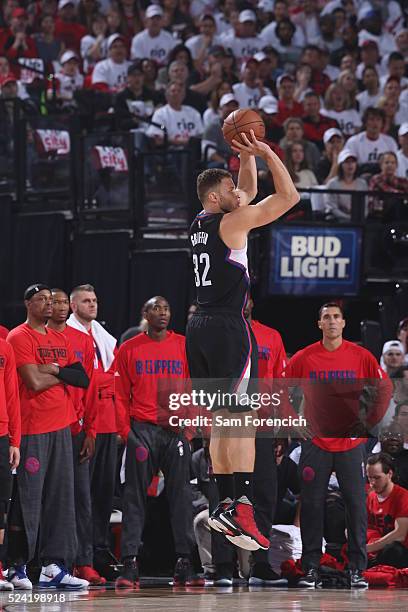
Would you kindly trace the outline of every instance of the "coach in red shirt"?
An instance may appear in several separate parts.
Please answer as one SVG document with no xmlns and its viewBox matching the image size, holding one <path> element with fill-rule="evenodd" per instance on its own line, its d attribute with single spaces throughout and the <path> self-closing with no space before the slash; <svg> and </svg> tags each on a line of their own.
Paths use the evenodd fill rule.
<svg viewBox="0 0 408 612">
<path fill-rule="evenodd" d="M 367 550 L 370 560 L 369 565 L 389 565 L 398 568 L 408 568 L 408 491 L 393 482 L 394 475 L 394 463 L 392 457 L 385 453 L 381 452 L 368 458 L 366 467 L 368 480 L 372 489 L 367 498 L 368 527 L 367 532 Z"/>
<path fill-rule="evenodd" d="M 392 385 L 371 353 L 365 349 L 343 339 L 342 335 L 345 324 L 342 308 L 337 304 L 328 302 L 319 309 L 318 326 L 322 332 L 322 340 L 307 347 L 293 355 L 284 373 L 290 387 L 292 378 L 302 386 L 304 398 L 304 414 L 310 431 L 316 435 L 310 440 L 303 440 L 299 467 L 301 480 L 301 507 L 302 565 L 305 575 L 299 582 L 299 586 L 309 588 L 320 587 L 319 562 L 321 558 L 325 500 L 331 472 L 336 472 L 346 509 L 350 582 L 351 588 L 364 588 L 368 585 L 362 574 L 367 565 L 366 544 L 366 532 L 365 483 L 364 472 L 366 439 L 358 437 L 363 425 L 359 419 L 361 395 L 367 383 L 376 387 L 372 406 L 366 416 L 365 431 L 379 422 L 386 410 L 392 393 Z"/>
<path fill-rule="evenodd" d="M 62 334 L 46 327 L 46 322 L 52 314 L 52 298 L 50 288 L 41 284 L 31 285 L 24 293 L 24 302 L 27 309 L 27 321 L 12 330 L 7 339 L 14 351 L 18 374 L 22 425 L 21 460 L 17 472 L 17 494 L 13 498 L 10 512 L 9 553 L 11 564 L 8 575 L 15 588 L 31 589 L 32 585 L 27 576 L 25 564 L 34 557 L 38 537 L 38 549 L 42 567 L 39 583 L 40 588 L 49 589 L 61 588 L 80 589 L 88 586 L 89 582 L 71 576 L 66 569 L 73 561 L 76 551 L 73 463 L 70 424 L 77 419 L 68 386 L 88 387 L 89 380 L 83 368 L 74 354 L 67 338 Z"/>
<path fill-rule="evenodd" d="M 119 432 L 127 441 L 125 472 L 126 478 L 123 503 L 122 534 L 121 546 L 124 568 L 115 585 L 120 588 L 137 587 L 139 582 L 137 560 L 145 519 L 147 488 L 159 468 L 163 471 L 177 558 L 174 574 L 174 583 L 195 586 L 201 582 L 194 576 L 190 558 L 193 542 L 192 494 L 190 482 L 190 451 L 188 442 L 182 433 L 169 429 L 168 395 L 175 391 L 184 392 L 189 376 L 185 348 L 185 337 L 167 330 L 170 319 L 170 308 L 167 300 L 159 296 L 150 299 L 143 307 L 143 315 L 147 322 L 147 330 L 124 343 L 120 348 L 116 359 L 115 390 L 118 412 L 121 417 Z"/>
<path fill-rule="evenodd" d="M 3 565 L 5 561 L 4 538 L 5 518 L 7 513 L 12 481 L 11 470 L 17 468 L 20 460 L 21 422 L 17 374 L 13 351 L 10 345 L 0 338 L 0 590 L 12 590 L 13 586 L 5 578 L 3 574 Z"/>
</svg>

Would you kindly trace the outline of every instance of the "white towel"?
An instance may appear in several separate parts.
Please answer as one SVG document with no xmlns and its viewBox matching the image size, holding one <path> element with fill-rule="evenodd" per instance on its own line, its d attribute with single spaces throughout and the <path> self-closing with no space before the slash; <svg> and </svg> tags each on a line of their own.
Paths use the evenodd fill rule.
<svg viewBox="0 0 408 612">
<path fill-rule="evenodd" d="M 95 320 L 91 322 L 91 328 L 92 336 L 98 348 L 101 358 L 103 366 L 105 372 L 108 371 L 114 359 L 114 352 L 117 341 L 112 335 L 108 333 L 100 323 Z M 88 334 L 88 332 L 84 325 L 80 322 L 78 320 L 72 312 L 66 324 L 84 333 Z"/>
</svg>

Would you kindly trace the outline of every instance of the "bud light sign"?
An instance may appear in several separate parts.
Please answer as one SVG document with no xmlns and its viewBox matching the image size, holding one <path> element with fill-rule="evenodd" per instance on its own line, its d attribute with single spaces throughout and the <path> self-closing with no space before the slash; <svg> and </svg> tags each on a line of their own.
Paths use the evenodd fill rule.
<svg viewBox="0 0 408 612">
<path fill-rule="evenodd" d="M 269 285 L 270 292 L 276 294 L 309 295 L 356 295 L 359 290 L 361 253 L 361 228 L 344 228 L 340 229 L 325 227 L 312 228 L 298 226 L 284 227 L 278 226 L 271 229 L 271 239 Z"/>
</svg>

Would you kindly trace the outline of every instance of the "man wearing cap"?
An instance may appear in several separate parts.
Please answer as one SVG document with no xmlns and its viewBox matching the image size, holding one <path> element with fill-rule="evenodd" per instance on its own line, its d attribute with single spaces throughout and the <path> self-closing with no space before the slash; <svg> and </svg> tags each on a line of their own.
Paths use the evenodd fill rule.
<svg viewBox="0 0 408 612">
<path fill-rule="evenodd" d="M 239 65 L 243 64 L 256 53 L 262 50 L 266 43 L 263 40 L 256 32 L 257 26 L 257 21 L 255 13 L 251 10 L 244 10 L 239 13 L 238 21 L 235 26 L 235 33 L 220 37 L 221 43 L 225 48 L 231 49 Z"/>
<path fill-rule="evenodd" d="M 18 58 L 34 58 L 38 57 L 38 53 L 35 41 L 32 37 L 27 34 L 28 21 L 26 11 L 22 8 L 16 8 L 12 11 L 9 28 L 3 30 L 0 34 L 0 48 L 4 54 L 10 61 L 17 62 Z"/>
<path fill-rule="evenodd" d="M 403 178 L 408 178 L 408 122 L 404 122 L 400 127 L 398 131 L 398 140 L 401 148 L 397 152 L 398 165 L 397 176 Z"/>
<path fill-rule="evenodd" d="M 39 583 L 40 588 L 49 589 L 61 588 L 80 589 L 88 586 L 89 582 L 71 576 L 66 569 L 75 558 L 77 544 L 75 522 L 73 463 L 70 424 L 77 419 L 68 386 L 87 388 L 89 379 L 65 336 L 45 326 L 52 313 L 52 291 L 45 285 L 38 283 L 27 288 L 24 294 L 24 303 L 27 310 L 27 321 L 10 331 L 7 339 L 14 351 L 19 383 L 22 428 L 21 459 L 17 472 L 17 485 L 13 495 L 9 523 L 9 579 L 16 588 L 31 589 L 32 585 L 26 574 L 26 564 L 34 558 L 38 538 L 38 549 L 42 567 Z"/>
<path fill-rule="evenodd" d="M 358 65 L 356 71 L 356 77 L 360 80 L 362 80 L 363 72 L 366 67 L 370 67 L 374 68 L 379 76 L 383 74 L 386 70 L 381 67 L 380 59 L 380 55 L 377 43 L 375 40 L 368 38 L 370 39 L 363 40 L 360 46 L 361 61 Z"/>
<path fill-rule="evenodd" d="M 271 91 L 266 87 L 265 88 L 258 74 L 259 65 L 255 58 L 249 58 L 242 66 L 241 71 L 242 81 L 233 85 L 233 92 L 240 108 L 257 108 L 260 98 L 265 95 L 271 95 Z"/>
<path fill-rule="evenodd" d="M 61 101 L 63 106 L 66 106 L 73 102 L 74 92 L 77 90 L 82 88 L 84 83 L 84 78 L 79 69 L 79 59 L 76 53 L 72 50 L 68 50 L 63 53 L 60 59 L 61 68 L 55 76 L 57 81 L 56 86 L 56 93 L 57 99 Z M 48 93 L 53 94 L 53 83 L 49 81 L 49 88 Z"/>
<path fill-rule="evenodd" d="M 126 87 L 127 79 L 127 72 L 131 62 L 127 60 L 127 51 L 125 39 L 119 34 L 116 33 L 109 36 L 107 42 L 108 54 L 108 58 L 100 61 L 96 64 L 92 74 L 92 87 L 97 90 L 114 93 L 122 91 Z"/>
<path fill-rule="evenodd" d="M 277 122 L 279 125 L 283 125 L 284 121 L 290 117 L 302 117 L 304 113 L 303 105 L 294 99 L 295 83 L 293 76 L 288 73 L 283 73 L 276 81 L 276 85 L 279 99 L 278 104 L 278 113 Z"/>
<path fill-rule="evenodd" d="M 405 352 L 403 344 L 397 340 L 386 341 L 383 347 L 381 361 L 381 365 L 390 377 L 394 373 L 395 373 L 397 369 L 404 365 L 405 361 Z"/>
<path fill-rule="evenodd" d="M 156 105 L 164 103 L 164 97 L 161 92 L 152 90 L 144 85 L 144 74 L 142 69 L 141 62 L 134 62 L 129 66 L 127 74 L 127 87 L 116 96 L 115 107 L 115 115 L 118 121 L 118 127 L 122 130 L 128 130 L 138 128 L 147 129 L 148 124 L 140 120 L 146 118 L 150 119 L 154 112 Z"/>
<path fill-rule="evenodd" d="M 303 117 L 304 135 L 305 139 L 312 142 L 322 151 L 324 147 L 323 137 L 325 132 L 331 128 L 339 128 L 337 121 L 331 118 L 324 116 L 320 113 L 320 98 L 318 94 L 314 92 L 307 92 L 302 100 L 305 116 Z"/>
<path fill-rule="evenodd" d="M 258 111 L 264 121 L 266 131 L 265 135 L 265 139 L 271 147 L 272 149 L 280 158 L 283 162 L 284 154 L 280 146 L 276 144 L 284 137 L 284 131 L 281 125 L 278 124 L 276 120 L 278 115 L 278 101 L 274 96 L 269 94 L 261 97 L 258 104 Z"/>
<path fill-rule="evenodd" d="M 221 97 L 219 105 L 219 117 L 209 124 L 204 130 L 202 142 L 202 153 L 203 157 L 207 163 L 207 168 L 228 168 L 228 164 L 229 160 L 234 154 L 231 148 L 224 138 L 222 130 L 222 126 L 223 122 L 228 115 L 239 108 L 238 103 L 233 93 L 226 93 Z"/>
<path fill-rule="evenodd" d="M 336 128 L 330 128 L 324 132 L 323 136 L 324 150 L 316 169 L 316 176 L 320 184 L 326 184 L 331 179 L 337 176 L 338 169 L 337 158 L 339 153 L 343 148 L 345 140 L 341 131 Z"/>
<path fill-rule="evenodd" d="M 87 33 L 87 29 L 82 24 L 78 22 L 77 16 L 76 3 L 74 0 L 59 0 L 58 5 L 58 13 L 55 22 L 55 38 L 60 39 L 64 44 L 66 49 L 70 49 L 75 51 L 78 55 L 80 52 L 80 46 L 81 40 Z"/>
<path fill-rule="evenodd" d="M 133 37 L 131 47 L 131 59 L 135 60 L 147 58 L 156 62 L 160 66 L 167 64 L 168 55 L 177 43 L 176 39 L 168 32 L 163 29 L 163 10 L 160 5 L 152 4 L 147 7 L 145 14 L 146 26 L 144 30 Z"/>
<path fill-rule="evenodd" d="M 339 152 L 337 159 L 337 167 L 338 165 L 337 175 L 327 182 L 327 190 L 351 190 L 367 191 L 367 182 L 362 178 L 357 176 L 357 161 L 352 152 L 346 148 Z M 325 209 L 326 215 L 338 222 L 350 222 L 352 215 L 352 196 L 348 193 L 336 193 L 334 194 L 329 191 L 324 194 Z M 364 198 L 360 207 L 364 208 Z"/>
</svg>

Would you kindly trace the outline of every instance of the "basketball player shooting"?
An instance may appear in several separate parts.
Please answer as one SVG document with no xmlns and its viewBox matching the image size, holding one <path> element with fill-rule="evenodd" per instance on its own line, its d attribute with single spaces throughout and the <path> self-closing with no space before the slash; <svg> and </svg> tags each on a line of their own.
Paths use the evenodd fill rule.
<svg viewBox="0 0 408 612">
<path fill-rule="evenodd" d="M 198 308 L 187 325 L 186 346 L 191 379 L 224 380 L 222 392 L 240 394 L 248 392 L 250 378 L 257 378 L 257 351 L 256 342 L 244 317 L 243 312 L 250 286 L 247 255 L 247 241 L 250 230 L 271 223 L 292 208 L 299 200 L 299 195 L 284 165 L 276 154 L 250 130 L 249 134 L 241 133 L 241 143 L 234 139 L 231 144 L 240 157 L 240 168 L 236 187 L 229 172 L 219 169 L 207 169 L 199 175 L 197 181 L 197 192 L 203 208 L 191 225 L 190 234 Z M 215 426 L 213 418 L 210 446 L 210 452 L 220 503 L 210 517 L 209 523 L 212 528 L 225 534 L 232 543 L 249 550 L 268 549 L 269 541 L 259 532 L 254 518 L 252 485 L 255 455 L 255 431 L 245 432 Z M 256 155 L 265 160 L 272 175 L 276 192 L 254 205 L 249 205 L 257 194 Z M 234 408 L 217 405 L 213 409 L 219 415 L 231 416 L 230 411 L 238 412 L 243 421 L 249 405 L 240 406 L 239 402 Z"/>
</svg>

